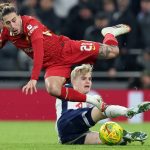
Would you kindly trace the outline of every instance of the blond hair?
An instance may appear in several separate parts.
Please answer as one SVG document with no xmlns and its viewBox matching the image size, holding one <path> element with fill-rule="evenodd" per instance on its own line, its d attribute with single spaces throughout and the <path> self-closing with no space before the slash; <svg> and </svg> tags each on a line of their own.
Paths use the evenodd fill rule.
<svg viewBox="0 0 150 150">
<path fill-rule="evenodd" d="M 72 81 L 72 80 L 76 79 L 78 76 L 88 74 L 86 73 L 91 73 L 92 75 L 93 66 L 92 66 L 89 64 L 83 64 L 83 65 L 75 67 L 72 71 L 71 74 L 71 83 Z"/>
<path fill-rule="evenodd" d="M 17 11 L 14 4 L 12 3 L 0 3 L 0 19 L 2 20 L 4 16 L 8 14 L 13 12 L 17 13 Z"/>
</svg>

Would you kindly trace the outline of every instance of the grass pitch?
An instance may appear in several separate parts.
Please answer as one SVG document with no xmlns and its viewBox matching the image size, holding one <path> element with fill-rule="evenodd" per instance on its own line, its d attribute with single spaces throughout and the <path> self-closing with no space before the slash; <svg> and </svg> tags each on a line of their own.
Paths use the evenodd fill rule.
<svg viewBox="0 0 150 150">
<path fill-rule="evenodd" d="M 1 120 L 0 125 L 0 150 L 101 150 L 107 150 L 105 149 L 112 150 L 121 150 L 119 149 L 125 150 L 129 150 L 133 149 L 138 150 L 148 150 L 150 146 L 150 138 L 146 140 L 144 145 L 142 145 L 138 142 L 134 142 L 125 146 L 116 146 L 96 145 L 62 145 L 58 144 L 57 139 L 57 134 L 55 130 L 55 123 L 53 122 L 24 122 L 26 121 L 21 122 L 15 121 L 17 122 L 8 122 L 10 121 L 2 122 Z M 138 124 L 131 124 L 121 123 L 119 124 L 127 130 L 132 131 L 141 131 L 146 132 L 150 136 L 150 123 Z M 98 130 L 100 126 L 98 123 L 92 130 Z"/>
</svg>

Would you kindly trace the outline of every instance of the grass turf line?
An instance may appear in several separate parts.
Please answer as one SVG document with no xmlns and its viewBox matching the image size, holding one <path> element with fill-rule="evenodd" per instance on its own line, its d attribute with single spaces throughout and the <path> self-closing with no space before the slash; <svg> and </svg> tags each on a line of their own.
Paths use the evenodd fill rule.
<svg viewBox="0 0 150 150">
<path fill-rule="evenodd" d="M 48 121 L 38 122 L 26 121 L 28 122 L 22 121 L 24 122 L 18 121 L 12 122 L 7 121 L 5 122 L 1 121 L 0 124 L 0 150 L 57 150 L 71 150 L 69 149 L 76 150 L 100 150 L 98 149 L 105 150 L 105 149 L 112 150 L 121 150 L 119 149 L 125 150 L 129 150 L 133 149 L 140 150 L 148 150 L 150 146 L 150 138 L 147 139 L 144 145 L 142 145 L 138 142 L 134 142 L 125 146 L 116 146 L 96 145 L 63 145 L 59 144 L 57 139 L 57 134 L 55 130 L 55 123 L 53 122 Z M 137 124 L 119 123 L 121 126 L 127 130 L 132 131 L 141 131 L 146 132 L 150 137 L 150 123 Z M 98 131 L 101 124 L 97 124 L 96 126 L 91 129 L 97 131 Z"/>
</svg>

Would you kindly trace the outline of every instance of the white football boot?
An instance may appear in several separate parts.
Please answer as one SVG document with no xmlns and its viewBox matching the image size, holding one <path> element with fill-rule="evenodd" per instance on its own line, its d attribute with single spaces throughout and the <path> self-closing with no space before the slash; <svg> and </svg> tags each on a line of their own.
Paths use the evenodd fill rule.
<svg viewBox="0 0 150 150">
<path fill-rule="evenodd" d="M 123 130 L 123 139 L 120 144 L 121 145 L 127 145 L 127 144 L 132 142 L 137 141 L 141 142 L 141 144 L 144 144 L 144 142 L 148 137 L 149 136 L 145 133 L 140 131 L 134 132 L 129 132 L 125 130 Z"/>
<path fill-rule="evenodd" d="M 130 32 L 131 30 L 130 26 L 123 24 L 118 24 L 118 25 L 110 27 L 106 27 L 101 30 L 102 35 L 104 36 L 109 33 L 114 35 L 116 37 L 123 34 Z"/>
<path fill-rule="evenodd" d="M 132 108 L 129 108 L 127 111 L 126 117 L 127 116 L 129 118 L 131 118 L 137 114 L 148 111 L 150 110 L 150 101 L 147 101 L 143 102 L 137 106 Z"/>
</svg>

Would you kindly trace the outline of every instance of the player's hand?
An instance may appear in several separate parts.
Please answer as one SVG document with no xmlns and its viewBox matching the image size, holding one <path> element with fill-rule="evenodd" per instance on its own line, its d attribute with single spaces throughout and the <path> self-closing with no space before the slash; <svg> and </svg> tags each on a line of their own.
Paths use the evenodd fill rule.
<svg viewBox="0 0 150 150">
<path fill-rule="evenodd" d="M 37 92 L 36 83 L 37 85 L 37 80 L 30 80 L 24 87 L 23 85 L 22 92 L 26 94 L 27 95 L 30 91 L 30 94 L 33 94 L 33 92 Z"/>
</svg>

